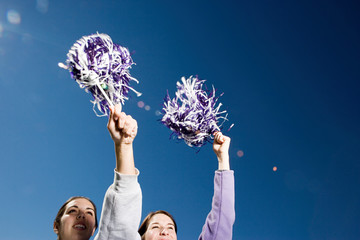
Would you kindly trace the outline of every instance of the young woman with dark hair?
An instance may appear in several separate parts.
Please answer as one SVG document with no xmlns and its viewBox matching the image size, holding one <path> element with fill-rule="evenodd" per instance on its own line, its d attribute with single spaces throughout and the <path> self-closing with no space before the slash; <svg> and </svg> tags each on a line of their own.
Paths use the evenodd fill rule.
<svg viewBox="0 0 360 240">
<path fill-rule="evenodd" d="M 108 128 L 115 145 L 116 163 L 114 182 L 108 189 L 105 195 L 99 227 L 99 231 L 94 240 L 177 240 L 177 225 L 170 213 L 162 210 L 150 213 L 144 220 L 138 231 L 140 221 L 142 200 L 141 190 L 137 180 L 139 172 L 135 167 L 132 144 L 137 133 L 137 122 L 130 116 L 122 112 L 120 106 L 116 106 L 109 117 Z M 212 208 L 205 221 L 199 240 L 211 240 L 215 239 L 232 240 L 232 230 L 235 219 L 234 200 L 234 173 L 230 168 L 228 151 L 230 143 L 230 138 L 218 132 L 215 136 L 213 148 L 218 160 L 218 169 L 215 173 L 214 182 L 214 194 L 212 202 Z M 85 198 L 78 198 L 68 201 L 60 210 L 54 224 L 54 230 L 58 235 L 59 240 L 79 239 L 88 240 L 94 232 L 97 226 L 95 205 Z"/>
<path fill-rule="evenodd" d="M 134 164 L 133 149 L 133 142 L 137 134 L 137 122 L 131 116 L 121 112 L 121 105 L 116 105 L 110 114 L 107 127 L 114 143 L 116 159 L 116 167 L 114 171 L 114 181 L 105 194 L 99 226 L 99 230 L 94 240 L 129 240 L 139 238 L 137 231 L 141 217 L 141 212 L 142 196 L 140 186 L 137 180 L 139 173 Z M 98 225 L 97 221 L 95 204 L 90 199 L 83 197 L 72 197 L 60 208 L 54 222 L 54 231 L 57 235 L 59 240 L 89 240 L 94 233 Z"/>
<path fill-rule="evenodd" d="M 97 227 L 97 223 L 96 208 L 95 204 L 88 198 L 79 196 L 74 196 L 76 197 L 72 197 L 65 202 L 59 210 L 56 217 L 54 221 L 53 227 L 54 231 L 58 236 L 58 240 L 77 239 L 81 239 L 88 240 L 94 233 Z"/>
<path fill-rule="evenodd" d="M 234 200 L 234 173 L 230 168 L 228 151 L 230 143 L 230 138 L 218 132 L 215 136 L 213 148 L 218 160 L 218 169 L 215 173 L 214 184 L 214 193 L 211 210 L 207 217 L 201 233 L 198 240 L 214 240 L 212 239 L 228 240 L 232 240 L 232 230 L 235 219 Z M 165 211 L 161 210 L 149 213 L 142 223 L 138 231 L 142 240 L 158 240 L 162 239 L 171 240 L 177 240 L 177 225 L 172 215 Z"/>
</svg>

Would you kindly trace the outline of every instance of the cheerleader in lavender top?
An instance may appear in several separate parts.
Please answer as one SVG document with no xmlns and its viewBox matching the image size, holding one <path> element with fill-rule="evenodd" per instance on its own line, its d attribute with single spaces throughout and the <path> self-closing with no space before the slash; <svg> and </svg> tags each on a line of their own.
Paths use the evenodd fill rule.
<svg viewBox="0 0 360 240">
<path fill-rule="evenodd" d="M 134 230 L 134 226 L 139 223 L 141 211 L 141 192 L 140 187 L 137 181 L 138 171 L 134 168 L 132 157 L 121 156 L 121 152 L 117 152 L 117 167 L 115 171 L 115 178 L 114 183 L 108 190 L 105 196 L 102 214 L 100 221 L 99 233 L 94 240 L 106 239 L 127 240 L 156 240 L 160 239 L 177 240 L 177 226 L 175 221 L 171 214 L 165 211 L 161 210 L 148 214 L 143 221 L 138 231 Z M 230 168 L 228 151 L 230 143 L 230 138 L 218 132 L 215 136 L 213 148 L 218 160 L 218 169 L 215 173 L 214 184 L 214 194 L 212 202 L 212 208 L 205 221 L 199 240 L 232 240 L 233 225 L 235 220 L 234 199 L 234 173 Z M 125 170 L 130 171 L 125 174 L 117 173 Z M 132 150 L 123 152 L 132 154 Z M 112 128 L 110 123 L 110 133 Z M 130 161 L 125 160 L 130 158 Z"/>
<path fill-rule="evenodd" d="M 234 197 L 234 173 L 230 168 L 228 151 L 230 143 L 230 138 L 221 134 L 221 132 L 217 132 L 214 139 L 213 148 L 218 160 L 218 169 L 215 173 L 214 184 L 214 194 L 212 202 L 212 208 L 207 217 L 201 233 L 198 240 L 231 240 L 232 238 L 233 225 L 235 220 Z M 142 240 L 155 240 L 160 239 L 177 240 L 177 225 L 172 215 L 166 211 L 160 210 L 158 211 L 149 213 L 142 223 L 138 231 Z"/>
</svg>

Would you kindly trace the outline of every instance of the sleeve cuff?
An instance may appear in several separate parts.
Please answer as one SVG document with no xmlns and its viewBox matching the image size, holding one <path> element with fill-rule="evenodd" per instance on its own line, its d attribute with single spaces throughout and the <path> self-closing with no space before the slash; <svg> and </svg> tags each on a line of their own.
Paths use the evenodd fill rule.
<svg viewBox="0 0 360 240">
<path fill-rule="evenodd" d="M 115 191 L 120 192 L 124 192 L 124 191 L 128 192 L 132 192 L 132 190 L 139 188 L 138 177 L 140 173 L 138 169 L 134 169 L 136 170 L 136 174 L 124 174 L 118 173 L 114 168 L 114 181 L 113 186 Z"/>
<path fill-rule="evenodd" d="M 216 170 L 215 173 L 217 175 L 225 174 L 228 175 L 233 175 L 234 173 L 234 171 L 232 170 Z"/>
</svg>

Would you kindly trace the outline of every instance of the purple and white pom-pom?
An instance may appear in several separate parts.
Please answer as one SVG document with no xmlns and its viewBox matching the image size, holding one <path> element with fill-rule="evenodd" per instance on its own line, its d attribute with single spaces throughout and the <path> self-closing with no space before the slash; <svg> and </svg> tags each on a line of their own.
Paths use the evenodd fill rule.
<svg viewBox="0 0 360 240">
<path fill-rule="evenodd" d="M 137 79 L 131 77 L 129 70 L 133 62 L 128 49 L 112 42 L 111 38 L 107 35 L 99 33 L 83 37 L 72 46 L 67 55 L 66 65 L 59 63 L 59 67 L 69 70 L 72 78 L 76 80 L 80 87 L 85 89 L 86 92 L 90 92 L 94 98 L 93 102 L 93 109 L 97 116 L 105 116 L 109 114 L 109 108 L 119 103 L 124 104 L 124 101 L 128 99 L 128 94 L 129 90 L 133 91 L 139 96 L 142 94 L 129 86 L 130 81 L 134 81 L 138 83 Z M 94 106 L 103 114 L 99 115 Z"/>
<path fill-rule="evenodd" d="M 219 97 L 215 97 L 215 91 L 214 86 L 212 91 L 203 90 L 202 88 L 205 80 L 200 80 L 196 77 L 189 76 L 190 78 L 181 77 L 181 82 L 177 82 L 177 91 L 175 94 L 175 98 L 171 99 L 168 93 L 166 97 L 163 106 L 163 112 L 164 114 L 161 120 L 163 124 L 173 131 L 173 132 L 179 139 L 183 139 L 188 146 L 195 146 L 199 147 L 203 146 L 206 142 L 210 142 L 213 137 L 214 132 L 219 131 L 221 126 L 227 119 L 227 115 L 222 116 L 226 111 L 219 112 L 221 104 L 220 102 L 216 108 L 215 106 Z M 219 119 L 223 119 L 222 123 L 218 125 Z"/>
</svg>

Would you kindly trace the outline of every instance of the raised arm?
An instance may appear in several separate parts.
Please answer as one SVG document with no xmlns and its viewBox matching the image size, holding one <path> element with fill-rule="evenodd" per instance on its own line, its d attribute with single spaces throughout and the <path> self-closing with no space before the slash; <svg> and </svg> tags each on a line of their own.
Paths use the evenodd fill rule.
<svg viewBox="0 0 360 240">
<path fill-rule="evenodd" d="M 116 167 L 114 173 L 114 183 L 108 189 L 105 195 L 99 227 L 99 231 L 94 240 L 141 240 L 137 232 L 141 217 L 142 197 L 140 186 L 137 180 L 139 173 L 134 164 L 133 147 L 133 142 L 137 133 L 137 122 L 131 116 L 121 112 L 121 106 L 116 104 L 110 115 L 107 127 L 114 142 L 115 153 L 116 157 Z"/>
<path fill-rule="evenodd" d="M 214 194 L 212 202 L 212 208 L 207 217 L 201 233 L 198 240 L 231 240 L 232 238 L 233 225 L 235 220 L 234 197 L 234 174 L 232 170 L 230 170 L 229 155 L 230 138 L 224 135 L 220 132 L 216 132 L 214 141 L 213 148 L 218 160 L 218 169 L 215 173 L 214 182 Z"/>
<path fill-rule="evenodd" d="M 107 127 L 112 139 L 113 138 L 116 157 L 116 172 L 123 174 L 136 174 L 133 152 L 133 142 L 137 134 L 137 121 L 130 116 L 121 111 L 121 105 L 116 105 L 114 109 L 111 112 L 108 123 Z"/>
</svg>

